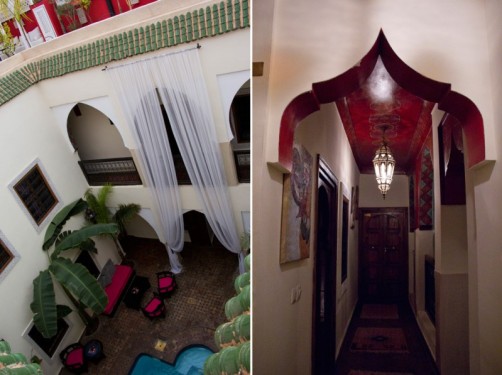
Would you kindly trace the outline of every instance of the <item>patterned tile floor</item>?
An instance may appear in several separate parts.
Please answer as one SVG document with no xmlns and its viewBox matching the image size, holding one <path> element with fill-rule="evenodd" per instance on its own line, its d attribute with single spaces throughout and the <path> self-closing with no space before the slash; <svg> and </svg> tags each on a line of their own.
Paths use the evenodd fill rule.
<svg viewBox="0 0 502 375">
<path fill-rule="evenodd" d="M 129 308 L 122 302 L 113 317 L 101 316 L 99 328 L 94 334 L 82 337 L 81 342 L 85 343 L 91 339 L 98 339 L 102 341 L 106 357 L 97 364 L 89 364 L 89 374 L 103 374 L 124 375 L 128 373 L 136 357 L 141 353 L 147 353 L 172 363 L 180 350 L 189 344 L 204 344 L 213 350 L 217 350 L 214 343 L 214 330 L 227 320 L 224 313 L 224 303 L 235 294 L 233 283 L 238 273 L 238 257 L 218 244 L 211 247 L 198 247 L 186 246 L 180 256 L 184 271 L 176 277 L 178 287 L 174 294 L 166 300 L 167 314 L 166 318 L 152 321 L 145 317 L 141 311 Z M 155 272 L 169 269 L 167 253 L 164 246 L 159 241 L 130 238 L 126 247 L 127 259 L 134 262 L 137 275 L 148 277 L 152 287 L 144 294 L 143 305 L 152 297 L 156 280 Z M 166 341 L 166 346 L 162 352 L 154 348 L 158 340 Z M 62 370 L 60 374 L 67 374 L 66 370 Z"/>
</svg>

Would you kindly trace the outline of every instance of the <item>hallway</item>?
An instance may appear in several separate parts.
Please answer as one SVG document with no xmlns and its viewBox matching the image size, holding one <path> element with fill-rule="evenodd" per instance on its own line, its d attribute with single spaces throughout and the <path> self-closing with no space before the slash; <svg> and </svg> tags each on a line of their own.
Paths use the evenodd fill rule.
<svg viewBox="0 0 502 375">
<path fill-rule="evenodd" d="M 409 305 L 404 303 L 383 305 L 375 304 L 358 304 L 355 311 L 343 343 L 336 363 L 335 374 L 340 375 L 437 375 L 437 369 L 419 329 Z"/>
</svg>

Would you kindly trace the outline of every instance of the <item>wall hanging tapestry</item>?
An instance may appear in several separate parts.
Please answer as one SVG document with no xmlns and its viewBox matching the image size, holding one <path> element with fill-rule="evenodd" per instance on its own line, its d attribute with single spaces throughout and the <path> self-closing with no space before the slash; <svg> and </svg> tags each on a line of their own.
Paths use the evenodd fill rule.
<svg viewBox="0 0 502 375">
<path fill-rule="evenodd" d="M 313 158 L 309 152 L 301 145 L 295 145 L 293 149 L 293 157 L 292 170 L 290 174 L 285 174 L 283 181 L 283 196 L 281 232 L 280 260 L 280 264 L 307 258 L 309 257 L 311 226 L 311 218 L 310 218 L 313 176 Z"/>
</svg>

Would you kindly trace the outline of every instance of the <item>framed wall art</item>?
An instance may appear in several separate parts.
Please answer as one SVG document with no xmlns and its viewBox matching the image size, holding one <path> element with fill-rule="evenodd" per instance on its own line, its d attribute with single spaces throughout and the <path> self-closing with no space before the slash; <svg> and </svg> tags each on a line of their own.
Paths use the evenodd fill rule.
<svg viewBox="0 0 502 375">
<path fill-rule="evenodd" d="M 292 170 L 290 174 L 285 174 L 283 178 L 283 187 L 281 229 L 280 258 L 280 263 L 282 264 L 307 258 L 310 256 L 311 222 L 311 212 L 312 192 L 314 180 L 313 176 L 314 166 L 314 159 L 310 153 L 301 145 L 294 145 L 293 152 L 293 157 Z"/>
</svg>

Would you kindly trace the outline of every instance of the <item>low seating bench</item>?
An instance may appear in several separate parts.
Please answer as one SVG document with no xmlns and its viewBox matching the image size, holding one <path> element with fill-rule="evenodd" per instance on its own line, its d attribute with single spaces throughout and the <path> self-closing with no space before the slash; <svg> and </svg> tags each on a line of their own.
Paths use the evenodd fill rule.
<svg viewBox="0 0 502 375">
<path fill-rule="evenodd" d="M 112 271 L 113 275 L 111 278 L 111 282 L 107 283 L 104 287 L 105 292 L 108 297 L 108 303 L 106 307 L 103 312 L 104 315 L 113 316 L 120 302 L 125 294 L 129 288 L 135 276 L 134 268 L 128 265 L 118 264 L 114 266 L 114 271 Z"/>
</svg>

